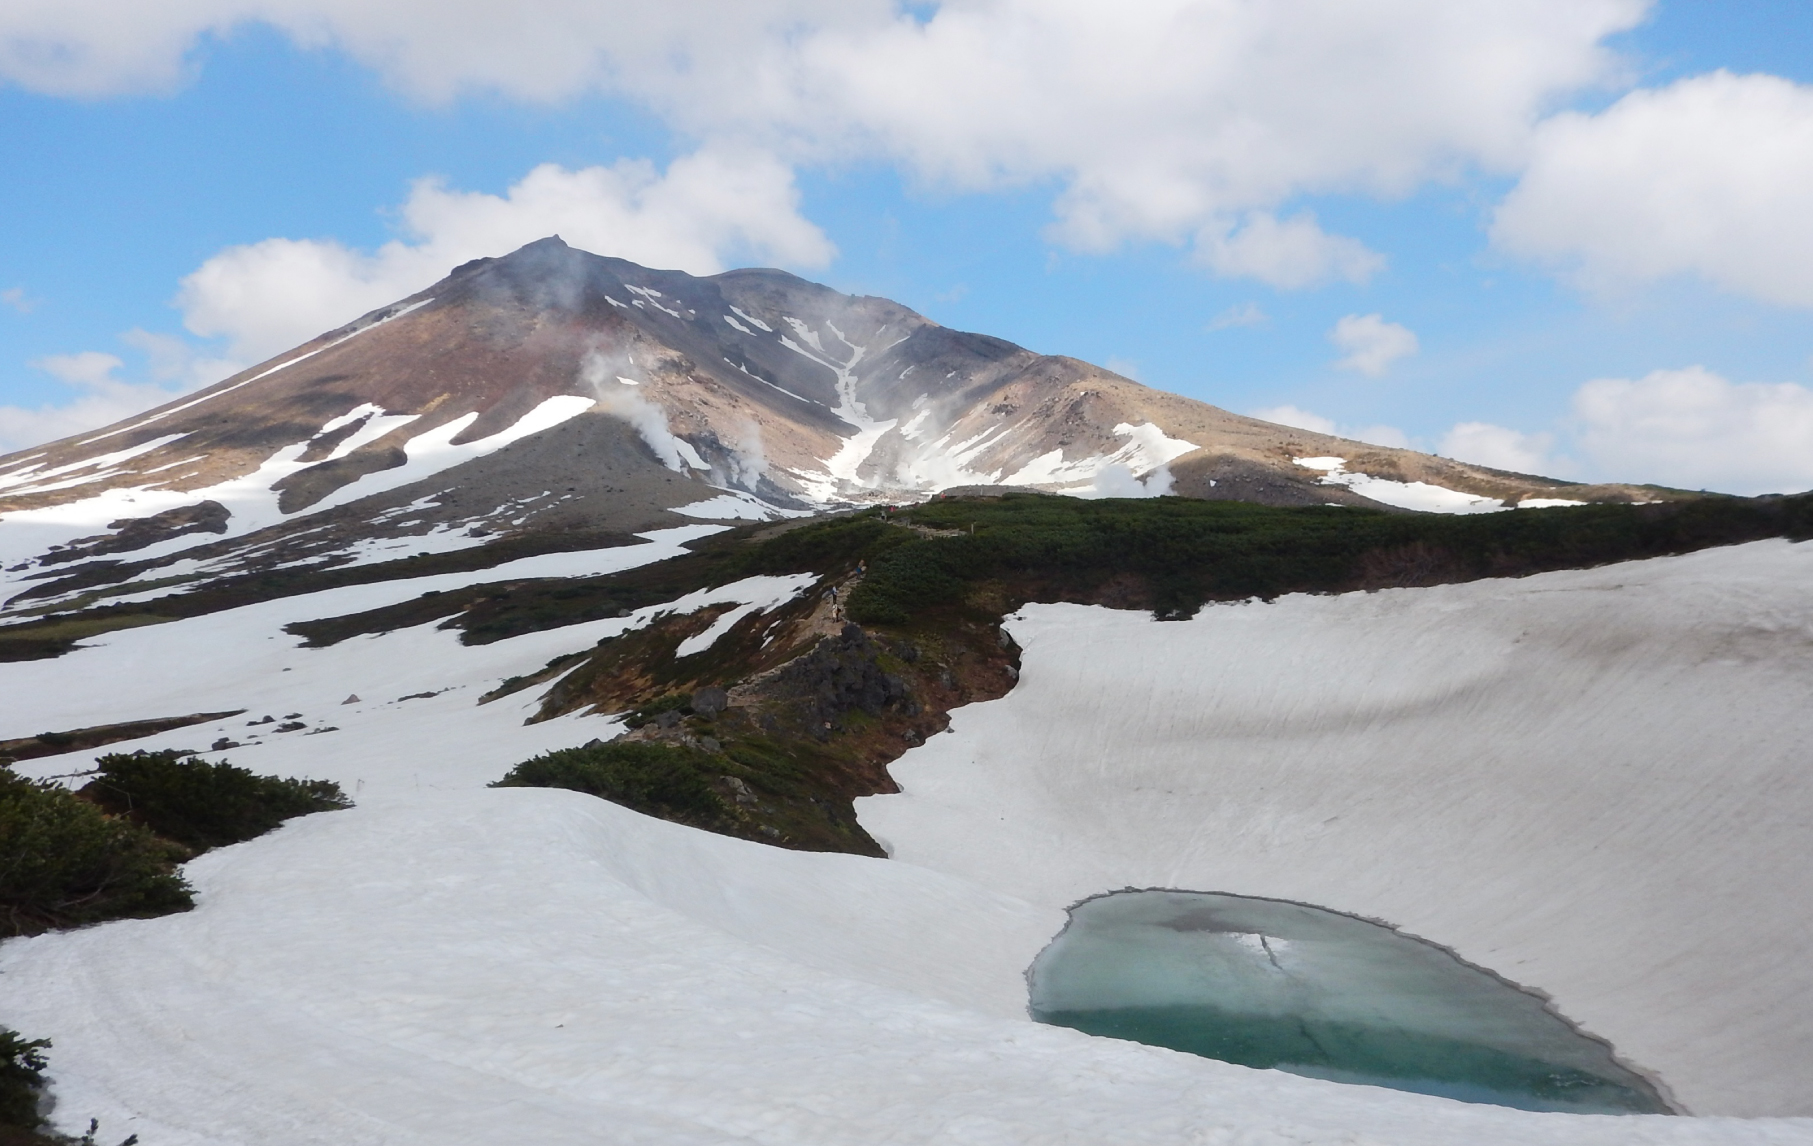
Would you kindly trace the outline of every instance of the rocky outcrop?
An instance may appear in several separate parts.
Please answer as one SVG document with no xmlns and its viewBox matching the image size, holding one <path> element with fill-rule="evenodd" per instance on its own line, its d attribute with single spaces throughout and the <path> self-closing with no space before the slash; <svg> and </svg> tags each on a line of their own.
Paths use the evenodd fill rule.
<svg viewBox="0 0 1813 1146">
<path fill-rule="evenodd" d="M 145 517 L 115 520 L 107 526 L 113 533 L 81 538 L 51 549 L 40 561 L 46 565 L 64 563 L 107 554 L 137 551 L 154 544 L 185 535 L 202 533 L 221 534 L 227 531 L 230 511 L 218 501 L 205 500 L 192 505 L 178 507 Z"/>
</svg>

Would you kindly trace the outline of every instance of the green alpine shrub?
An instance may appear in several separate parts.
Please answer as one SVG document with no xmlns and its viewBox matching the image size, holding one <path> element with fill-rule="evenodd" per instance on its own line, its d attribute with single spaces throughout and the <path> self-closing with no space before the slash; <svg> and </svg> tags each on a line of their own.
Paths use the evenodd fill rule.
<svg viewBox="0 0 1813 1146">
<path fill-rule="evenodd" d="M 127 917 L 149 917 L 192 908 L 192 891 L 175 869 L 190 854 L 180 845 L 158 837 L 143 826 L 104 813 L 101 808 L 54 784 L 30 780 L 0 769 L 0 937 L 36 934 L 51 929 Z"/>
<path fill-rule="evenodd" d="M 724 818 L 728 809 L 711 784 L 724 770 L 724 762 L 704 752 L 684 747 L 634 742 L 611 742 L 551 752 L 520 763 L 492 787 L 526 786 L 563 788 L 587 793 L 657 817 L 708 826 Z"/>
<path fill-rule="evenodd" d="M 262 776 L 223 761 L 213 764 L 172 750 L 102 755 L 97 760 L 100 772 L 80 793 L 108 812 L 127 818 L 196 851 L 240 842 L 267 833 L 288 818 L 352 806 L 333 782 Z"/>
</svg>

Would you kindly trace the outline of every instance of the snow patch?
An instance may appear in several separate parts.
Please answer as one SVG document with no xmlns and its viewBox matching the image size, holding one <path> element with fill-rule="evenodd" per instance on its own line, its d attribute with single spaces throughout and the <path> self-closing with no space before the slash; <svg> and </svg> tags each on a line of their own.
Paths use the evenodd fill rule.
<svg viewBox="0 0 1813 1146">
<path fill-rule="evenodd" d="M 734 314 L 755 327 L 767 333 L 774 333 L 774 328 L 733 305 L 730 309 Z"/>
<path fill-rule="evenodd" d="M 1584 501 L 1556 498 L 1532 498 L 1526 497 L 1515 504 L 1514 508 L 1525 509 L 1575 507 L 1590 504 Z"/>
<path fill-rule="evenodd" d="M 1293 458 L 1298 466 L 1322 472 L 1321 484 L 1342 486 L 1380 503 L 1400 508 L 1428 512 L 1459 514 L 1495 512 L 1509 508 L 1499 499 L 1470 495 L 1420 481 L 1407 483 L 1345 471 L 1345 459 L 1336 457 Z"/>
<path fill-rule="evenodd" d="M 748 578 L 716 591 L 713 603 L 725 601 L 743 601 L 740 605 L 719 617 L 709 628 L 682 641 L 676 650 L 675 657 L 686 657 L 706 651 L 743 619 L 753 613 L 769 611 L 794 599 L 811 587 L 817 578 L 809 573 L 784 576 L 765 576 Z"/>
</svg>

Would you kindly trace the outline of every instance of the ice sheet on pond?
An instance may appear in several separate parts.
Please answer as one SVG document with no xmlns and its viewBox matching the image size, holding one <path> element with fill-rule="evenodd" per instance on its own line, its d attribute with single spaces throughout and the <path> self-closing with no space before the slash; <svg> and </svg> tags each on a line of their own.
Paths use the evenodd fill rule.
<svg viewBox="0 0 1813 1146">
<path fill-rule="evenodd" d="M 1355 917 L 1296 903 L 1223 894 L 1151 890 L 1119 892 L 1085 901 L 1072 909 L 1070 926 L 1036 960 L 1029 974 L 1033 1015 L 1042 1021 L 1257 1067 L 1526 1109 L 1583 1113 L 1662 1113 L 1668 1109 L 1649 1084 L 1614 1058 L 1607 1044 L 1581 1033 L 1540 999 L 1428 942 Z"/>
</svg>

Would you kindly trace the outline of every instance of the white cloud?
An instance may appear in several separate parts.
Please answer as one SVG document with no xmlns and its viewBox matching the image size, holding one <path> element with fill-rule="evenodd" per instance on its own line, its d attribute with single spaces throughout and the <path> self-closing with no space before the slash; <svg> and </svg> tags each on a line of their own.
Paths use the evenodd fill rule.
<svg viewBox="0 0 1813 1146">
<path fill-rule="evenodd" d="M 1406 0 L 1360 5 L 1347 0 L 1158 0 L 1130 7 L 1083 0 L 951 0 L 929 7 L 882 0 L 703 0 L 675 5 L 613 0 L 528 0 L 512 5 L 456 0 L 13 0 L 0 11 L 0 74 L 35 90 L 86 95 L 165 88 L 182 80 L 197 43 L 249 21 L 266 21 L 303 45 L 338 48 L 374 68 L 411 97 L 435 102 L 474 89 L 545 102 L 601 91 L 637 100 L 691 138 L 744 140 L 801 165 L 879 158 L 933 184 L 965 191 L 1052 181 L 1060 187 L 1053 235 L 1078 250 L 1105 250 L 1132 239 L 1192 243 L 1209 269 L 1290 286 L 1370 275 L 1378 258 L 1354 240 L 1327 234 L 1301 213 L 1280 221 L 1276 213 L 1303 195 L 1351 192 L 1391 196 L 1477 168 L 1514 172 L 1523 161 L 1533 125 L 1561 96 L 1615 79 L 1620 67 L 1601 41 L 1641 21 L 1649 0 Z"/>
<path fill-rule="evenodd" d="M 124 380 L 115 375 L 125 365 L 118 356 L 98 351 L 88 351 L 71 354 L 47 356 L 31 362 L 32 366 L 49 374 L 76 392 L 67 403 L 30 408 L 0 405 L 0 452 L 8 452 L 52 441 L 103 426 L 178 396 L 182 391 L 151 383 L 137 383 Z"/>
<path fill-rule="evenodd" d="M 1206 329 L 1210 331 L 1263 325 L 1269 322 L 1269 315 L 1256 304 L 1250 301 L 1227 309 L 1219 314 L 1207 324 Z"/>
<path fill-rule="evenodd" d="M 112 373 L 125 364 L 117 356 L 101 352 L 87 351 L 72 354 L 47 356 L 34 361 L 31 366 L 50 374 L 64 384 L 81 388 L 96 389 L 115 383 Z"/>
<path fill-rule="evenodd" d="M 1547 433 L 1527 434 L 1510 428 L 1475 421 L 1456 424 L 1444 437 L 1437 452 L 1450 458 L 1493 468 L 1526 474 L 1544 475 L 1555 473 L 1558 464 L 1551 456 L 1554 443 L 1554 436 Z"/>
<path fill-rule="evenodd" d="M 0 302 L 22 314 L 30 313 L 36 307 L 36 300 L 28 298 L 22 287 L 14 287 L 0 292 Z"/>
<path fill-rule="evenodd" d="M 257 21 L 275 27 L 306 48 L 337 48 L 379 71 L 391 85 L 420 101 L 441 102 L 471 90 L 492 90 L 517 99 L 545 102 L 645 80 L 650 73 L 715 72 L 734 60 L 737 50 L 780 40 L 789 28 L 886 19 L 891 7 L 882 0 L 691 0 L 684 4 L 647 4 L 623 0 L 521 0 L 508 6 L 477 0 L 53 0 L 10 0 L 0 11 L 0 74 L 35 91 L 86 97 L 172 89 L 199 67 L 195 52 L 207 39 Z"/>
<path fill-rule="evenodd" d="M 1572 403 L 1579 447 L 1598 473 L 1611 479 L 1749 494 L 1813 489 L 1813 391 L 1796 384 L 1733 383 L 1701 366 L 1677 370 L 1658 370 L 1640 379 L 1598 379 L 1581 386 Z"/>
<path fill-rule="evenodd" d="M 1417 354 L 1419 347 L 1418 337 L 1405 326 L 1384 321 L 1379 313 L 1364 315 L 1348 315 L 1339 319 L 1329 335 L 1330 341 L 1347 354 L 1336 364 L 1339 368 L 1353 370 L 1371 377 L 1381 377 L 1396 360 Z"/>
<path fill-rule="evenodd" d="M 800 216 L 790 170 L 770 157 L 746 151 L 708 148 L 672 163 L 664 175 L 640 159 L 572 171 L 551 164 L 537 167 L 501 196 L 453 190 L 432 179 L 417 183 L 400 213 L 409 240 L 394 240 L 369 253 L 328 240 L 271 239 L 222 251 L 185 279 L 179 297 L 188 329 L 201 336 L 226 338 L 234 357 L 256 362 L 432 284 L 457 265 L 475 257 L 499 255 L 556 232 L 573 246 L 650 265 L 706 274 L 721 271 L 732 254 L 799 266 L 822 266 L 834 252 L 824 234 Z"/>
<path fill-rule="evenodd" d="M 1725 289 L 1786 306 L 1813 307 L 1813 87 L 1765 75 L 1740 76 L 1719 72 L 1682 80 L 1662 89 L 1635 91 L 1599 114 L 1566 113 L 1551 118 L 1537 130 L 1528 170 L 1497 212 L 1491 237 L 1504 250 L 1566 268 L 1589 289 L 1619 289 L 1679 274 L 1695 274 Z"/>
<path fill-rule="evenodd" d="M 1105 364 L 1106 369 L 1121 376 L 1135 381 L 1139 380 L 1140 367 L 1137 361 L 1117 356 L 1109 357 Z"/>
<path fill-rule="evenodd" d="M 1387 425 L 1347 426 L 1339 425 L 1333 420 L 1290 404 L 1251 411 L 1249 416 L 1282 425 L 1361 442 L 1393 448 L 1410 448 L 1412 442 L 1403 431 Z"/>
<path fill-rule="evenodd" d="M 1386 263 L 1383 257 L 1352 238 L 1329 235 L 1306 212 L 1281 222 L 1267 212 L 1253 213 L 1236 229 L 1207 228 L 1197 236 L 1197 259 L 1223 277 L 1249 277 L 1282 289 L 1298 289 L 1337 279 L 1363 284 Z"/>
<path fill-rule="evenodd" d="M 1445 435 L 1438 452 L 1457 459 L 1519 472 L 1577 477 L 1595 481 L 1649 484 L 1750 495 L 1813 489 L 1813 390 L 1796 384 L 1734 383 L 1700 366 L 1655 371 L 1639 379 L 1606 378 L 1586 382 L 1573 395 L 1569 417 L 1554 432 L 1529 433 L 1481 422 L 1458 423 Z"/>
</svg>

